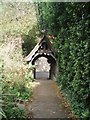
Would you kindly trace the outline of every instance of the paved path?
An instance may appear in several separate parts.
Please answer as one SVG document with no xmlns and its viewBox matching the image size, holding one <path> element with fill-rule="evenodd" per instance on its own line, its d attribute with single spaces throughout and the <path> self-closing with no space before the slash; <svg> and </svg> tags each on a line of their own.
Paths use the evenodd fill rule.
<svg viewBox="0 0 90 120">
<path fill-rule="evenodd" d="M 67 118 L 69 117 L 69 113 L 68 113 L 66 108 L 65 108 L 63 104 L 62 97 L 60 99 L 60 95 L 58 98 L 57 90 L 58 92 L 57 86 L 55 82 L 51 80 L 36 80 L 36 82 L 38 85 L 38 86 L 34 88 L 33 93 L 34 91 L 33 95 L 33 99 L 31 103 L 29 104 L 28 108 L 31 110 L 32 107 L 33 118 Z"/>
<path fill-rule="evenodd" d="M 41 80 L 50 78 L 49 77 L 49 72 L 38 71 L 37 73 L 36 71 L 36 79 L 40 79 Z"/>
</svg>

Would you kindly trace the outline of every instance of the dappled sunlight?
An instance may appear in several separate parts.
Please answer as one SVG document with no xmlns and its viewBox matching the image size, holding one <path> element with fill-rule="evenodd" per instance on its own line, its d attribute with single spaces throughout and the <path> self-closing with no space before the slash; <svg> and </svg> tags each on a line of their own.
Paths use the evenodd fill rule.
<svg viewBox="0 0 90 120">
<path fill-rule="evenodd" d="M 36 87 L 40 86 L 40 82 L 39 81 L 35 81 L 31 83 L 32 88 L 36 88 Z"/>
<path fill-rule="evenodd" d="M 32 86 L 32 84 L 31 86 L 32 82 L 27 82 L 25 85 L 25 87 L 31 90 Z"/>
</svg>

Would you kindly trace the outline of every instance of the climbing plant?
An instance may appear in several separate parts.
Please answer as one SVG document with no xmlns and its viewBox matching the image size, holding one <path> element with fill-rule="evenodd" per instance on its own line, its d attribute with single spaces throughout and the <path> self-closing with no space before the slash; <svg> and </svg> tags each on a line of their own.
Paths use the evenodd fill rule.
<svg viewBox="0 0 90 120">
<path fill-rule="evenodd" d="M 69 101 L 71 102 L 72 108 L 76 115 L 79 117 L 85 118 L 86 117 L 90 117 L 90 107 L 89 103 L 90 95 L 90 79 L 89 75 L 90 61 L 89 59 L 90 55 L 90 38 L 89 34 L 90 30 L 89 29 L 90 20 L 90 15 L 89 11 L 90 3 L 57 3 L 54 2 L 50 3 L 39 3 L 38 8 L 39 9 L 38 16 L 38 22 L 41 30 L 43 27 L 44 29 L 47 28 L 48 30 L 48 34 L 58 35 L 57 36 L 56 38 L 52 40 L 54 44 L 54 47 L 56 51 L 59 68 L 59 72 L 57 81 L 60 87 L 64 92 Z M 42 26 L 41 21 L 44 25 L 45 26 Z"/>
</svg>

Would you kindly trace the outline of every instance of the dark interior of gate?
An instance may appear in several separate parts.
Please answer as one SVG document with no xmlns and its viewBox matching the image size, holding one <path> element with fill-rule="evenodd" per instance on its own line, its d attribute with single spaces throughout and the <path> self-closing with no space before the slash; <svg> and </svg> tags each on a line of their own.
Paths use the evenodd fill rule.
<svg viewBox="0 0 90 120">
<path fill-rule="evenodd" d="M 50 55 L 44 54 L 45 53 L 41 54 L 40 54 L 35 57 L 32 62 L 33 65 L 35 65 L 35 62 L 38 58 L 43 57 L 47 58 L 47 62 L 50 64 L 49 77 L 48 79 L 54 79 L 54 78 L 56 75 L 56 68 L 57 64 L 55 59 Z M 34 69 L 34 78 L 36 78 L 36 69 Z"/>
</svg>

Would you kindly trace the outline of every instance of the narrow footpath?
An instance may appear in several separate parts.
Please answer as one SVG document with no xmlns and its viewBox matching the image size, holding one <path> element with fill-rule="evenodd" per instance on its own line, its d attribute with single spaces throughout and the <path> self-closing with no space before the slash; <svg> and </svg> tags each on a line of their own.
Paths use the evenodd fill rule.
<svg viewBox="0 0 90 120">
<path fill-rule="evenodd" d="M 58 93 L 59 90 L 55 82 L 56 81 L 50 80 L 36 80 L 37 88 L 36 86 L 33 90 L 33 98 L 32 102 L 28 105 L 29 112 L 30 111 L 32 110 L 33 116 L 33 118 L 69 118 L 70 116 L 70 112 L 67 108 L 67 107 L 64 106 L 64 102 L 62 96 L 60 98 L 60 95 Z"/>
</svg>

